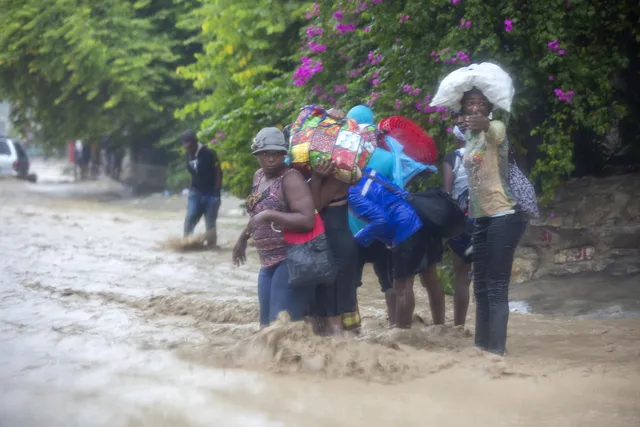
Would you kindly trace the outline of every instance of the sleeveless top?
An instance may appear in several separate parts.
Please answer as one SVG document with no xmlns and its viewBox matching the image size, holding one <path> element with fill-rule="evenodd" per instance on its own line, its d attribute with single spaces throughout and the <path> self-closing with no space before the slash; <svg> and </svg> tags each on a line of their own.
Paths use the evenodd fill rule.
<svg viewBox="0 0 640 427">
<path fill-rule="evenodd" d="M 279 177 L 272 182 L 270 186 L 259 192 L 259 187 L 264 175 L 263 171 L 259 170 L 254 179 L 253 183 L 252 192 L 245 202 L 246 210 L 251 218 L 260 212 L 267 210 L 271 210 L 283 212 L 287 212 L 288 208 L 282 188 L 284 175 L 293 172 L 298 172 L 292 169 L 288 169 Z M 286 250 L 288 246 L 283 237 L 283 233 L 275 230 L 271 224 L 262 224 L 251 230 L 253 239 L 258 252 L 262 267 L 267 268 L 277 265 L 286 259 Z"/>
</svg>

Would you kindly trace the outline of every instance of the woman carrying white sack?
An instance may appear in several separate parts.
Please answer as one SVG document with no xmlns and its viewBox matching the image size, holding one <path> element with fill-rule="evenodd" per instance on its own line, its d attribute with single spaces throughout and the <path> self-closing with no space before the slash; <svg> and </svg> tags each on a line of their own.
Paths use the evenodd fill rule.
<svg viewBox="0 0 640 427">
<path fill-rule="evenodd" d="M 514 91 L 511 77 L 495 64 L 483 63 L 468 66 L 449 74 L 441 83 L 437 93 L 432 102 L 431 106 L 446 106 L 461 113 L 456 124 L 464 135 L 466 143 L 463 162 L 468 178 L 470 217 L 475 220 L 472 239 L 474 292 L 476 303 L 476 320 L 475 345 L 483 350 L 500 355 L 506 354 L 507 327 L 509 315 L 508 296 L 514 253 L 526 227 L 526 221 L 509 184 L 509 147 L 504 122 L 490 119 L 493 108 L 498 108 L 510 112 Z"/>
</svg>

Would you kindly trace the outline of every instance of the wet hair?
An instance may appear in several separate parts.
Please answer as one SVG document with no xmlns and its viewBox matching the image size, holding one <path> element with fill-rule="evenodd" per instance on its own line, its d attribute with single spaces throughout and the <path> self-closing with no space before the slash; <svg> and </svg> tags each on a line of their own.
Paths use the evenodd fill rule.
<svg viewBox="0 0 640 427">
<path fill-rule="evenodd" d="M 184 143 L 192 143 L 197 142 L 197 138 L 196 133 L 192 130 L 187 130 L 182 133 L 180 140 Z"/>
<path fill-rule="evenodd" d="M 460 102 L 461 106 L 462 107 L 467 98 L 472 95 L 480 95 L 484 97 L 486 99 L 490 109 L 490 111 L 492 111 L 494 107 L 493 105 L 483 93 L 479 88 L 473 87 L 472 89 L 464 93 L 462 98 Z"/>
</svg>

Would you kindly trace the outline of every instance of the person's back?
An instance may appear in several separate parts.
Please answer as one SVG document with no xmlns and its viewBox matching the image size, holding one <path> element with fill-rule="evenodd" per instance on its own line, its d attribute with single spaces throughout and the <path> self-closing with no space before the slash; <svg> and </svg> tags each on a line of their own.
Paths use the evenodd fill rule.
<svg viewBox="0 0 640 427">
<path fill-rule="evenodd" d="M 191 176 L 191 188 L 197 190 L 203 194 L 220 197 L 220 182 L 222 177 L 219 160 L 215 151 L 201 144 L 195 153 L 187 153 L 187 169 Z"/>
</svg>

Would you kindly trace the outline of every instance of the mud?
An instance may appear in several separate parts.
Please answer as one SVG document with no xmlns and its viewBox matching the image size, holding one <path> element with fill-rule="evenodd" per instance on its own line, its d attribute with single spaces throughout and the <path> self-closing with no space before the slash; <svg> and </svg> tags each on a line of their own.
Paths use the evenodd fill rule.
<svg viewBox="0 0 640 427">
<path fill-rule="evenodd" d="M 259 329 L 256 285 L 259 262 L 251 249 L 247 265 L 235 269 L 230 263 L 230 249 L 244 221 L 233 198 L 223 202 L 216 250 L 183 251 L 165 244 L 181 234 L 184 200 L 158 201 L 120 199 L 116 202 L 89 198 L 90 190 L 77 183 L 82 198 L 69 189 L 49 194 L 16 182 L 0 182 L 0 382 L 0 426 L 117 426 L 323 426 L 421 426 L 432 423 L 443 426 L 631 426 L 640 425 L 640 319 L 582 318 L 617 304 L 623 313 L 630 307 L 599 295 L 592 310 L 569 310 L 572 291 L 543 287 L 548 302 L 555 291 L 565 304 L 543 305 L 523 292 L 516 297 L 530 298 L 535 313 L 548 306 L 552 316 L 511 314 L 507 359 L 488 355 L 473 348 L 473 308 L 466 329 L 451 327 L 451 300 L 447 301 L 447 326 L 432 326 L 425 293 L 416 283 L 418 312 L 414 329 L 407 331 L 387 330 L 383 297 L 369 268 L 359 295 L 364 327 L 360 336 L 341 339 L 314 336 L 303 322 L 289 322 L 285 315 L 269 328 Z"/>
</svg>

